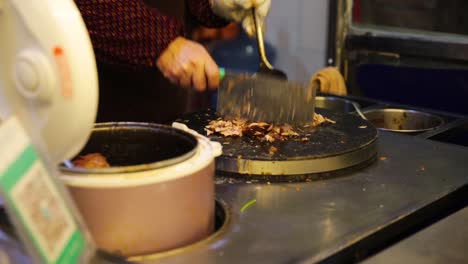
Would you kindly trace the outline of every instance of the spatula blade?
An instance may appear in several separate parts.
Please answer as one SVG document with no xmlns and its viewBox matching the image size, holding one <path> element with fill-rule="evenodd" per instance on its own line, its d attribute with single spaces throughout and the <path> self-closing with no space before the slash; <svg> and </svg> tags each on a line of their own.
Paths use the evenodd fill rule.
<svg viewBox="0 0 468 264">
<path fill-rule="evenodd" d="M 249 120 L 253 122 L 260 122 L 260 121 L 278 124 L 288 123 L 292 125 L 312 123 L 313 121 L 315 102 L 315 89 L 301 84 L 270 77 L 259 74 L 252 75 L 248 74 L 240 74 L 226 73 L 218 92 L 217 110 L 217 114 L 226 118 L 240 118 Z"/>
</svg>

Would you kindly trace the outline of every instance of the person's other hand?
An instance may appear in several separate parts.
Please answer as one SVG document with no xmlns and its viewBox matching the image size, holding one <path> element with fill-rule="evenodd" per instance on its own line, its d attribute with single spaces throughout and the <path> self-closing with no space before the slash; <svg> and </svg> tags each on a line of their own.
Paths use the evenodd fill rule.
<svg viewBox="0 0 468 264">
<path fill-rule="evenodd" d="M 236 22 L 241 23 L 248 35 L 252 36 L 255 32 L 255 27 L 253 21 L 251 9 L 254 7 L 256 8 L 256 15 L 258 23 L 262 26 L 266 16 L 267 16 L 271 4 L 271 0 L 210 0 L 211 6 L 214 13 L 222 17 L 232 20 Z"/>
<path fill-rule="evenodd" d="M 199 91 L 203 91 L 207 89 L 216 89 L 219 85 L 219 68 L 203 46 L 193 41 L 188 40 L 182 37 L 179 37 L 174 40 L 160 56 L 157 61 L 157 66 L 164 75 L 167 78 L 173 83 L 185 88 L 192 87 Z"/>
</svg>

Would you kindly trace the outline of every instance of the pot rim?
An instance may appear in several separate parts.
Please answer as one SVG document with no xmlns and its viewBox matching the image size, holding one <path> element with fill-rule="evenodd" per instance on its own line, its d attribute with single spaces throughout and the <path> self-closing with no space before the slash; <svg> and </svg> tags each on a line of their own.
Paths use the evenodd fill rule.
<svg viewBox="0 0 468 264">
<path fill-rule="evenodd" d="M 92 130 L 93 131 L 98 131 L 104 129 L 109 129 L 120 127 L 131 127 L 154 128 L 170 129 L 186 137 L 194 138 L 195 142 L 195 146 L 189 151 L 181 155 L 164 160 L 150 163 L 127 166 L 114 166 L 107 168 L 99 168 L 91 169 L 75 167 L 69 168 L 62 163 L 59 166 L 60 171 L 69 173 L 86 174 L 102 174 L 125 173 L 152 170 L 170 166 L 184 161 L 196 154 L 199 142 L 195 136 L 185 131 L 171 126 L 153 123 L 137 122 L 105 122 L 103 123 L 96 123 Z"/>
<path fill-rule="evenodd" d="M 61 171 L 60 179 L 68 186 L 73 187 L 96 188 L 122 188 L 167 182 L 189 176 L 197 172 L 202 170 L 211 164 L 215 162 L 214 158 L 220 154 L 216 146 L 216 142 L 212 142 L 207 138 L 199 134 L 195 136 L 198 142 L 194 155 L 188 159 L 179 163 L 164 167 L 155 169 L 125 173 L 112 173 L 108 174 L 102 173 L 91 173 L 85 176 L 81 173 L 73 173 Z"/>
<path fill-rule="evenodd" d="M 350 104 L 356 103 L 356 104 L 360 105 L 359 103 L 345 98 L 335 96 L 327 95 L 317 95 L 315 99 L 326 101 L 338 101 Z"/>
<path fill-rule="evenodd" d="M 425 116 L 426 117 L 433 118 L 438 121 L 438 125 L 431 127 L 419 129 L 397 129 L 385 128 L 377 127 L 377 129 L 384 131 L 394 132 L 407 133 L 412 133 L 423 132 L 433 130 L 438 128 L 442 126 L 445 122 L 443 118 L 437 115 L 430 113 L 417 110 L 401 108 L 371 108 L 373 109 L 369 109 L 362 111 L 364 115 L 368 113 L 377 112 L 398 112 L 402 113 L 404 112 L 408 112 Z M 368 121 L 372 123 L 371 119 Z"/>
</svg>

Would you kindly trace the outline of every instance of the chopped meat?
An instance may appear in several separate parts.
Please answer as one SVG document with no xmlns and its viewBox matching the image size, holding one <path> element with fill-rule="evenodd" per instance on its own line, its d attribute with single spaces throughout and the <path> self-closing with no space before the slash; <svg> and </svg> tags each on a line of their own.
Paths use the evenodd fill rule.
<svg viewBox="0 0 468 264">
<path fill-rule="evenodd" d="M 277 153 L 278 149 L 276 147 L 272 146 L 269 148 L 269 154 L 271 155 L 275 155 L 273 154 Z"/>
<path fill-rule="evenodd" d="M 293 128 L 292 126 L 288 124 L 276 125 L 264 122 L 256 122 L 250 123 L 243 119 L 227 120 L 218 119 L 209 122 L 209 124 L 204 128 L 208 136 L 212 134 L 217 133 L 227 137 L 237 137 L 248 136 L 263 140 L 261 141 L 273 142 L 277 140 L 283 141 L 289 138 L 298 137 L 299 135 Z M 334 123 L 336 122 L 319 114 L 315 114 L 313 123 L 303 127 L 318 126 L 324 123 Z M 308 141 L 308 138 L 301 138 L 300 141 L 304 142 Z"/>
<path fill-rule="evenodd" d="M 73 162 L 74 166 L 82 168 L 90 169 L 101 168 L 106 168 L 110 167 L 109 163 L 108 163 L 106 158 L 100 153 L 90 153 L 90 154 L 79 156 L 77 159 L 73 160 Z"/>
<path fill-rule="evenodd" d="M 271 143 L 275 141 L 275 138 L 273 137 L 269 134 L 268 134 L 264 136 L 264 139 L 269 142 Z"/>
<path fill-rule="evenodd" d="M 313 126 L 318 126 L 324 123 L 334 123 L 332 124 L 336 123 L 336 122 L 319 114 L 315 113 L 314 115 Z"/>
<path fill-rule="evenodd" d="M 227 137 L 230 136 L 237 136 L 241 137 L 243 135 L 243 131 L 246 123 L 248 123 L 244 120 L 230 120 L 224 121 L 226 120 L 217 119 L 219 120 L 211 121 L 207 127 L 206 125 L 205 131 L 207 131 L 207 135 L 210 135 L 214 133 L 218 133 L 222 135 Z"/>
<path fill-rule="evenodd" d="M 268 133 L 269 130 L 271 126 L 269 123 L 261 122 L 259 123 L 254 123 L 246 124 L 248 125 L 244 128 L 244 132 L 249 135 L 258 136 L 256 137 L 263 136 Z"/>
<path fill-rule="evenodd" d="M 246 126 L 250 129 L 254 129 L 267 130 L 270 128 L 271 128 L 271 124 L 264 122 L 261 122 L 257 123 L 251 123 Z"/>
<path fill-rule="evenodd" d="M 279 127 L 280 130 L 279 131 L 280 135 L 288 137 L 292 137 L 300 135 L 294 131 L 292 127 L 288 124 L 286 124 Z"/>
</svg>

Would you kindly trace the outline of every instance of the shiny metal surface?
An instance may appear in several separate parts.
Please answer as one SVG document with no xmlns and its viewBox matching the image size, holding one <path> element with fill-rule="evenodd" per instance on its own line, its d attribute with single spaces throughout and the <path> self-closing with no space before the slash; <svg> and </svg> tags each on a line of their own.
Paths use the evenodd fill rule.
<svg viewBox="0 0 468 264">
<path fill-rule="evenodd" d="M 316 174 L 318 173 L 334 171 L 350 167 L 367 161 L 375 157 L 377 150 L 377 137 L 374 140 L 363 146 L 355 150 L 345 153 L 337 155 L 333 155 L 317 158 L 312 158 L 281 160 L 257 160 L 240 158 L 232 159 L 228 157 L 220 157 L 216 169 L 221 171 L 228 172 L 252 175 L 272 175 L 288 177 L 292 175 Z"/>
<path fill-rule="evenodd" d="M 271 122 L 277 124 L 282 124 L 287 123 L 291 125 L 313 123 L 316 90 L 313 86 L 308 86 L 302 83 L 282 80 L 268 75 L 260 73 L 252 75 L 248 74 L 238 74 L 230 72 L 226 72 L 218 90 L 217 108 L 216 111 L 220 116 L 232 119 L 237 118 L 245 119 L 256 122 Z"/>
<path fill-rule="evenodd" d="M 337 97 L 329 96 L 316 96 L 315 101 L 315 107 L 327 109 L 340 112 L 346 112 L 346 113 L 355 111 L 355 109 L 353 105 L 353 101 L 346 99 Z"/>
<path fill-rule="evenodd" d="M 275 184 L 226 181 L 217 185 L 217 197 L 228 204 L 231 215 L 231 222 L 226 233 L 205 247 L 199 249 L 144 263 L 311 263 L 326 260 L 337 256 L 363 242 L 377 244 L 407 227 L 407 219 L 429 205 L 437 204 L 440 199 L 468 185 L 467 165 L 468 149 L 463 147 L 444 144 L 406 135 L 383 132 L 379 139 L 378 161 L 366 168 L 346 176 L 320 181 Z M 422 221 L 431 214 L 427 211 L 412 220 Z M 396 226 L 401 228 L 392 232 L 387 231 Z M 252 204 L 245 210 L 245 204 Z"/>
<path fill-rule="evenodd" d="M 252 10 L 252 16 L 255 28 L 255 31 L 257 42 L 260 58 L 260 62 L 259 66 L 258 71 L 265 74 L 268 74 L 277 78 L 285 80 L 287 79 L 287 77 L 286 73 L 280 70 L 274 68 L 268 60 L 266 56 L 266 54 L 264 44 L 263 31 L 263 27 L 259 22 L 258 24 L 257 17 L 255 7 L 253 7 Z"/>
<path fill-rule="evenodd" d="M 216 201 L 216 225 L 219 225 L 213 234 L 199 241 L 189 245 L 171 250 L 158 253 L 136 256 L 128 258 L 129 261 L 134 262 L 139 262 L 152 261 L 169 257 L 174 255 L 178 255 L 183 254 L 187 252 L 194 251 L 201 249 L 219 240 L 221 236 L 225 235 L 227 231 L 228 227 L 231 223 L 230 213 L 226 203 L 221 201 Z"/>
<path fill-rule="evenodd" d="M 345 250 L 352 255 L 359 255 L 354 250 L 355 246 L 364 242 L 370 243 L 375 246 L 409 227 L 407 219 L 413 217 L 413 221 L 422 221 L 436 213 L 425 210 L 429 205 L 438 205 L 441 199 L 468 187 L 467 163 L 468 148 L 436 142 L 406 135 L 383 132 L 380 137 L 378 162 L 365 169 L 343 177 L 323 181 L 295 183 L 261 184 L 242 181 L 221 181 L 217 186 L 217 197 L 226 203 L 230 212 L 230 221 L 224 233 L 206 245 L 195 250 L 183 251 L 166 257 L 142 262 L 168 264 L 191 263 L 310 263 L 323 261 L 342 256 Z M 434 243 L 432 259 L 440 260 L 445 251 L 438 249 L 437 239 L 446 246 L 445 250 L 455 249 L 449 256 L 459 256 L 466 251 L 465 247 L 457 250 L 458 246 L 464 246 L 464 235 L 466 228 L 466 216 L 454 218 L 448 218 L 446 224 L 433 233 L 430 240 L 419 240 L 417 245 L 413 243 L 409 247 L 419 251 L 429 243 Z M 420 251 L 419 255 L 429 261 L 429 253 Z M 398 261 L 394 255 L 388 261 Z M 349 262 L 353 259 L 341 259 L 341 262 Z M 454 234 L 452 225 L 458 228 Z M 110 263 L 104 260 L 95 263 Z M 11 238 L 8 243 L 16 244 Z"/>
<path fill-rule="evenodd" d="M 426 32 L 414 30 L 409 30 L 401 29 L 395 30 L 384 27 L 368 26 L 353 26 L 349 26 L 346 42 L 346 48 L 352 50 L 358 49 L 369 50 L 392 53 L 403 55 L 418 56 L 423 58 L 442 59 L 464 61 L 468 61 L 468 38 L 463 36 L 433 32 Z"/>
<path fill-rule="evenodd" d="M 353 0 L 338 0 L 338 5 L 337 12 L 338 22 L 336 40 L 337 38 L 337 66 L 341 66 L 345 59 L 344 56 L 345 50 L 359 50 L 376 51 L 429 58 L 463 61 L 468 60 L 468 37 L 464 35 L 421 30 L 363 24 L 358 24 L 354 23 Z"/>
<path fill-rule="evenodd" d="M 223 145 L 223 154 L 217 158 L 216 169 L 224 174 L 235 174 L 259 179 L 274 176 L 274 181 L 316 178 L 318 173 L 328 173 L 326 177 L 333 176 L 329 172 L 351 167 L 368 161 L 374 158 L 376 154 L 376 149 L 375 145 L 378 140 L 378 131 L 371 123 L 351 114 L 323 109 L 319 108 L 317 112 L 336 122 L 317 126 L 297 127 L 296 132 L 299 134 L 297 138 L 283 141 L 276 141 L 271 143 L 247 136 L 241 137 L 227 137 L 216 134 L 209 135 L 211 140 L 219 142 Z M 179 121 L 200 133 L 207 133 L 203 130 L 210 121 L 219 118 L 212 110 L 188 114 Z M 271 147 L 277 148 L 275 152 L 271 153 Z"/>
<path fill-rule="evenodd" d="M 364 116 L 375 126 L 380 129 L 383 130 L 395 132 L 404 132 L 408 133 L 421 132 L 435 129 L 442 125 L 444 121 L 441 117 L 431 114 L 419 111 L 406 109 L 382 108 L 384 109 L 372 109 L 363 111 Z"/>
<path fill-rule="evenodd" d="M 468 263 L 468 253 L 467 249 L 468 231 L 468 206 L 450 216 L 430 226 L 414 235 L 379 253 L 363 262 L 365 264 L 398 263 L 426 264 L 447 263 L 455 264 L 460 263 Z"/>
</svg>

